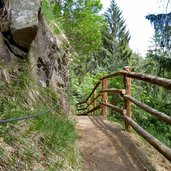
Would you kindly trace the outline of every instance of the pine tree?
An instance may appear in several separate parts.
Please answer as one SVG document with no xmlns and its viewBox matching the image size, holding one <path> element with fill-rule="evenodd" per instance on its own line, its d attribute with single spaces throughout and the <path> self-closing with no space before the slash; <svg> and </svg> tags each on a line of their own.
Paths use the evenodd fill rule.
<svg viewBox="0 0 171 171">
<path fill-rule="evenodd" d="M 131 52 L 132 53 L 129 47 L 129 43 L 130 37 L 129 31 L 127 31 L 125 21 L 122 16 L 122 12 L 121 11 L 117 5 L 114 0 L 112 0 L 110 6 L 106 12 L 105 11 L 104 17 L 106 24 L 106 29 L 104 33 L 103 34 L 103 38 L 101 54 L 101 58 L 97 60 L 99 61 L 98 65 L 104 67 L 108 67 L 106 68 L 110 71 L 114 71 L 113 70 L 120 65 L 120 67 L 121 67 L 126 64 L 127 64 L 131 56 Z"/>
</svg>

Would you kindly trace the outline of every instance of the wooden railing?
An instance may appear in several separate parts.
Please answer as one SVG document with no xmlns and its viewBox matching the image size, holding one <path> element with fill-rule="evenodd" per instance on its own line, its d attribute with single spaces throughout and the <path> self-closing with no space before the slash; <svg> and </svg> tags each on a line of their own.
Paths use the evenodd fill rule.
<svg viewBox="0 0 171 171">
<path fill-rule="evenodd" d="M 82 115 L 86 115 L 93 112 L 94 113 L 99 109 L 101 110 L 101 114 L 106 117 L 107 115 L 107 108 L 110 108 L 115 111 L 121 114 L 121 116 L 125 122 L 125 129 L 130 132 L 131 128 L 131 127 L 140 135 L 154 147 L 170 161 L 171 161 L 171 149 L 162 143 L 157 139 L 141 127 L 132 119 L 131 114 L 131 103 L 133 103 L 140 108 L 147 112 L 156 117 L 160 120 L 166 122 L 166 123 L 171 125 L 171 117 L 164 113 L 157 110 L 138 100 L 131 96 L 131 78 L 133 78 L 137 80 L 141 80 L 155 85 L 161 86 L 169 90 L 171 90 L 171 80 L 163 78 L 150 75 L 132 72 L 131 73 L 130 67 L 126 66 L 128 67 L 124 67 L 124 70 L 116 72 L 110 75 L 100 78 L 100 79 L 95 86 L 86 100 L 77 104 L 77 107 L 78 111 L 85 111 Z M 113 93 L 121 95 L 123 99 L 125 104 L 123 108 L 120 108 L 114 105 L 107 102 L 108 97 L 108 93 Z M 123 76 L 124 85 L 124 89 L 120 89 L 108 88 L 108 81 L 109 79 L 117 77 L 118 76 Z M 99 91 L 99 89 L 100 84 L 101 85 L 101 89 Z M 80 107 L 84 105 L 83 109 Z M 96 93 L 99 92 L 98 94 Z"/>
</svg>

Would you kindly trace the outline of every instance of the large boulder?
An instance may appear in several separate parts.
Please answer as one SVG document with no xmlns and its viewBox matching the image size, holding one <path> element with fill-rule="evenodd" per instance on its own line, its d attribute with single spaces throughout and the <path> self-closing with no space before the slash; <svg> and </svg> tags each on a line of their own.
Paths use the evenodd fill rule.
<svg viewBox="0 0 171 171">
<path fill-rule="evenodd" d="M 12 35 L 13 40 L 18 46 L 29 49 L 31 44 L 35 37 L 38 29 L 38 16 L 40 8 L 40 1 L 42 0 L 12 0 L 11 9 L 11 23 L 10 27 Z"/>
</svg>

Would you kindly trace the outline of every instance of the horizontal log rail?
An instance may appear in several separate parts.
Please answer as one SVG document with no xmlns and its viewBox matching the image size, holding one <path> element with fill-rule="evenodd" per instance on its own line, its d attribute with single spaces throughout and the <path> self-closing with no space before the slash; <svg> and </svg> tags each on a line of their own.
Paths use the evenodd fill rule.
<svg viewBox="0 0 171 171">
<path fill-rule="evenodd" d="M 119 76 L 123 76 L 125 71 L 119 71 L 117 72 L 116 72 L 112 74 L 105 76 L 101 78 L 100 79 L 100 80 L 112 78 Z"/>
<path fill-rule="evenodd" d="M 169 90 L 171 90 L 171 80 L 169 79 L 159 77 L 146 74 L 131 72 L 130 68 L 125 66 L 124 70 L 119 71 L 101 78 L 99 80 L 85 101 L 81 102 L 76 105 L 82 105 L 86 103 L 87 103 L 87 107 L 78 110 L 87 110 L 84 114 L 94 113 L 95 114 L 98 109 L 102 109 L 101 110 L 102 115 L 106 117 L 107 113 L 107 108 L 110 108 L 116 112 L 120 113 L 122 117 L 125 122 L 125 128 L 128 132 L 130 130 L 130 126 L 141 136 L 147 141 L 162 154 L 170 161 L 171 161 L 171 149 L 162 143 L 157 139 L 150 134 L 141 127 L 133 120 L 131 118 L 131 103 L 135 104 L 137 106 L 152 115 L 158 118 L 159 120 L 171 125 L 171 117 L 164 113 L 157 110 L 138 100 L 131 96 L 131 78 L 138 80 L 144 81 L 155 85 L 161 86 Z M 114 78 L 119 76 L 123 76 L 124 84 L 124 89 L 120 89 L 108 88 L 108 79 Z M 123 98 L 125 105 L 123 109 L 120 108 L 114 105 L 107 102 L 108 100 L 108 96 L 111 94 L 119 94 Z M 101 102 L 97 105 L 96 106 L 96 101 L 101 95 Z M 97 89 L 101 84 L 101 90 L 97 91 L 100 93 L 96 96 Z"/>
<path fill-rule="evenodd" d="M 101 93 L 105 92 L 110 93 L 123 94 L 125 94 L 125 90 L 123 89 L 106 89 L 99 92 L 101 92 Z"/>
<path fill-rule="evenodd" d="M 86 110 L 87 108 L 86 106 L 85 108 L 77 109 L 77 111 Z"/>
<path fill-rule="evenodd" d="M 101 94 L 99 94 L 94 98 L 93 99 L 87 106 L 88 107 L 89 106 L 101 96 Z"/>
<path fill-rule="evenodd" d="M 101 78 L 100 80 L 111 78 L 113 78 L 117 76 L 125 76 L 139 80 L 145 81 L 156 85 L 161 86 L 167 89 L 171 90 L 171 80 L 169 79 L 159 77 L 147 74 L 137 73 L 133 72 L 129 72 L 122 70 L 124 71 L 115 72 L 115 73 Z"/>
<path fill-rule="evenodd" d="M 128 77 L 144 81 L 151 83 L 155 85 L 161 86 L 167 89 L 171 90 L 171 80 L 169 79 L 159 77 L 150 75 L 148 74 L 144 74 L 132 72 L 127 72 L 123 71 L 123 75 Z"/>
<path fill-rule="evenodd" d="M 88 97 L 87 96 L 86 103 L 90 97 L 91 97 L 94 92 L 98 87 L 101 83 L 101 81 L 98 81 L 97 83 Z"/>
<path fill-rule="evenodd" d="M 121 109 L 118 107 L 111 104 L 105 103 L 100 103 L 100 105 L 103 105 L 108 107 L 119 113 L 124 115 L 125 113 L 126 115 L 126 110 L 122 109 Z"/>
<path fill-rule="evenodd" d="M 91 110 L 87 112 L 87 114 L 93 112 L 98 109 L 100 109 L 100 105 L 98 105 L 92 109 Z"/>
<path fill-rule="evenodd" d="M 135 122 L 132 119 L 125 115 L 122 116 L 125 121 L 129 123 L 136 132 L 140 135 L 154 147 L 162 154 L 170 161 L 171 161 L 171 149 L 162 143 L 157 139 L 142 128 Z"/>
<path fill-rule="evenodd" d="M 139 107 L 149 113 L 155 116 L 159 119 L 171 125 L 171 117 L 162 112 L 160 112 L 157 110 L 147 105 L 132 97 L 127 95 L 124 95 L 123 97 L 128 100 L 132 102 Z"/>
<path fill-rule="evenodd" d="M 87 101 L 84 101 L 76 104 L 77 106 L 80 105 L 87 103 Z"/>
</svg>

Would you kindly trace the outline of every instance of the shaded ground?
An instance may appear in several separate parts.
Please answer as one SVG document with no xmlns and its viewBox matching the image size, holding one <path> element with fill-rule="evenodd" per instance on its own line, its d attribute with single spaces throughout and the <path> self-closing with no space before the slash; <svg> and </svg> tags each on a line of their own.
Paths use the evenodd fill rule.
<svg viewBox="0 0 171 171">
<path fill-rule="evenodd" d="M 80 138 L 78 144 L 82 157 L 83 171 L 139 171 L 150 170 L 148 171 L 156 170 L 150 163 L 146 156 L 137 146 L 131 139 L 126 132 L 121 130 L 119 126 L 111 124 L 107 121 L 104 120 L 100 117 L 90 116 L 80 116 L 76 117 L 77 121 L 78 121 L 77 128 Z"/>
</svg>

